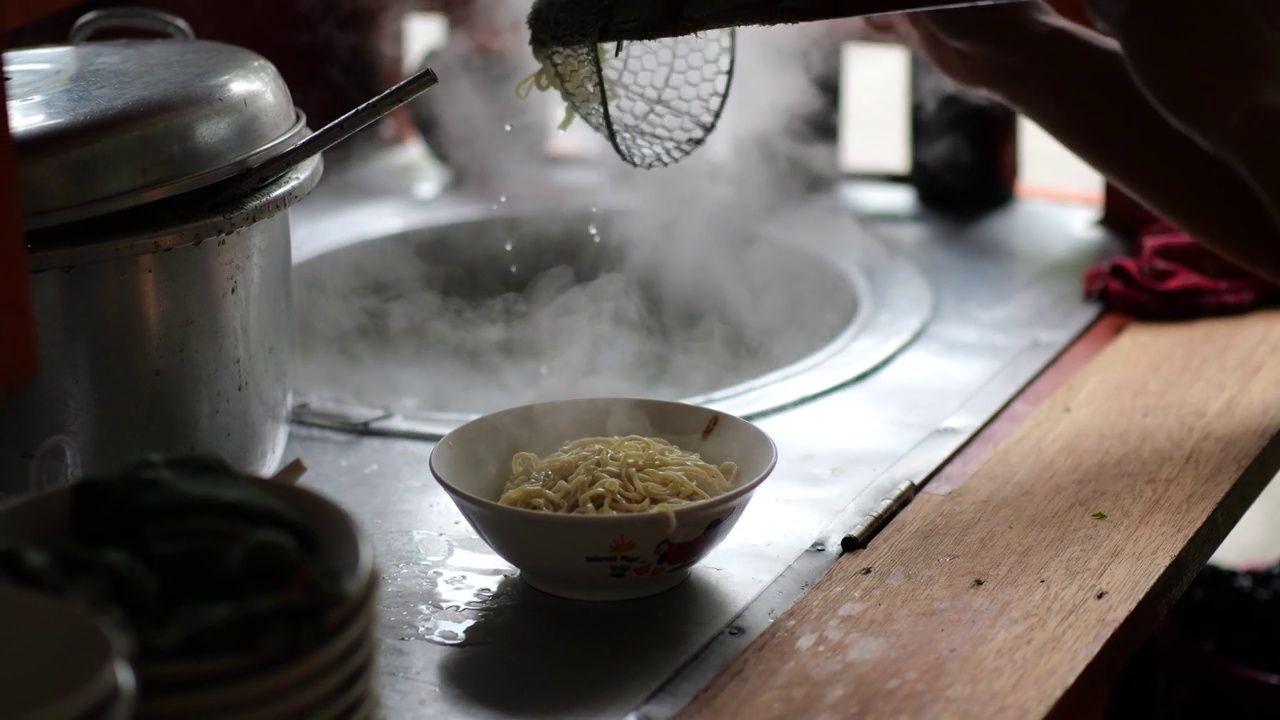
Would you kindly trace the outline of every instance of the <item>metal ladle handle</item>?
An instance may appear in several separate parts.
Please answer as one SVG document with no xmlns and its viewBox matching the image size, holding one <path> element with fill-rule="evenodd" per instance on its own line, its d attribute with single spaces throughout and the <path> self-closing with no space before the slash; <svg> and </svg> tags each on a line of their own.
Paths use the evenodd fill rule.
<svg viewBox="0 0 1280 720">
<path fill-rule="evenodd" d="M 280 154 L 246 171 L 234 185 L 232 193 L 252 192 L 278 178 L 300 163 L 334 146 L 413 99 L 438 83 L 438 78 L 431 68 L 425 67 L 414 74 L 296 143 Z"/>
</svg>

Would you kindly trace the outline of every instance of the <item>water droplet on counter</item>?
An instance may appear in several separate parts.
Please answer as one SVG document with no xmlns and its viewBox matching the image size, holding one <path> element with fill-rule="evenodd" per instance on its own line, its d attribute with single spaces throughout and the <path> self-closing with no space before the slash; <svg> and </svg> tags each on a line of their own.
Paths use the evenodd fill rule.
<svg viewBox="0 0 1280 720">
<path fill-rule="evenodd" d="M 511 265 L 509 269 L 512 274 L 513 272 L 513 274 L 517 272 L 517 266 L 515 265 Z"/>
<path fill-rule="evenodd" d="M 598 235 L 599 231 L 596 225 L 593 223 L 588 225 L 588 230 L 589 234 L 594 235 Z"/>
<path fill-rule="evenodd" d="M 499 210 L 499 205 L 495 204 L 491 206 L 491 209 L 495 211 Z"/>
<path fill-rule="evenodd" d="M 386 574 L 383 607 L 385 621 L 397 624 L 394 635 L 403 641 L 420 640 L 451 646 L 464 644 L 468 630 L 487 615 L 512 601 L 500 587 L 504 578 L 516 576 L 515 569 L 498 557 L 476 537 L 462 534 L 453 537 L 426 531 L 416 531 L 409 533 L 391 533 L 378 539 L 393 542 L 400 546 L 396 554 L 410 559 L 395 566 Z"/>
<path fill-rule="evenodd" d="M 505 251 L 510 252 L 513 250 L 513 241 L 507 240 L 503 247 Z"/>
<path fill-rule="evenodd" d="M 505 131 L 509 132 L 513 130 L 513 125 L 510 123 L 505 123 L 503 127 Z"/>
<path fill-rule="evenodd" d="M 592 207 L 590 210 L 590 212 L 594 214 L 598 212 L 598 210 L 596 207 Z"/>
<path fill-rule="evenodd" d="M 502 203 L 506 203 L 507 201 L 507 196 L 503 195 L 499 196 L 499 202 Z"/>
</svg>

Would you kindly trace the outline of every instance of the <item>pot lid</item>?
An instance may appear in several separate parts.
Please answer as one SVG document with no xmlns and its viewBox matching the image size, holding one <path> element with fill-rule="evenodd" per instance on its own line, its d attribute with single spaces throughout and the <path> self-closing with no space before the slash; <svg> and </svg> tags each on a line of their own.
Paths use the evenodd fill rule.
<svg viewBox="0 0 1280 720">
<path fill-rule="evenodd" d="M 242 48 L 195 39 L 183 20 L 152 11 L 120 9 L 88 13 L 73 27 L 71 44 L 6 51 L 3 58 L 9 125 L 17 150 L 21 197 L 26 229 L 41 228 L 129 208 L 216 183 L 278 154 L 307 132 L 304 118 L 293 106 L 289 89 L 276 68 L 262 57 Z M 103 27 L 160 30 L 172 36 L 166 39 L 85 41 Z"/>
</svg>

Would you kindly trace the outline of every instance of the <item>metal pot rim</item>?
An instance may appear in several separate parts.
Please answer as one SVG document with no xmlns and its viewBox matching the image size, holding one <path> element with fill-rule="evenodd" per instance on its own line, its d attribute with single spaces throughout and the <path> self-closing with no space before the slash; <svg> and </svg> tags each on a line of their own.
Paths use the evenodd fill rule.
<svg viewBox="0 0 1280 720">
<path fill-rule="evenodd" d="M 248 48 L 197 38 L 190 25 L 177 16 L 146 8 L 116 7 L 91 11 L 78 19 L 67 43 L 14 49 L 3 52 L 7 110 L 19 162 L 19 189 L 26 231 L 34 231 L 120 212 L 213 185 L 281 154 L 307 133 L 306 120 L 294 105 L 287 83 L 274 64 Z M 92 39 L 101 30 L 127 30 L 129 39 Z M 159 32 L 163 38 L 137 38 L 134 31 Z"/>
<path fill-rule="evenodd" d="M 29 232 L 90 218 L 95 218 L 209 186 L 237 175 L 281 153 L 309 133 L 305 113 L 295 108 L 296 118 L 294 125 L 282 135 L 264 145 L 248 151 L 222 165 L 175 180 L 132 190 L 81 204 L 60 208 L 24 218 L 24 228 Z"/>
<path fill-rule="evenodd" d="M 229 235 L 283 212 L 309 194 L 318 183 L 323 172 L 323 156 L 316 156 L 303 162 L 278 179 L 252 194 L 211 204 L 207 193 L 199 191 L 152 203 L 114 215 L 67 224 L 28 234 L 28 265 L 31 273 L 62 270 L 134 256 L 167 252 Z"/>
</svg>

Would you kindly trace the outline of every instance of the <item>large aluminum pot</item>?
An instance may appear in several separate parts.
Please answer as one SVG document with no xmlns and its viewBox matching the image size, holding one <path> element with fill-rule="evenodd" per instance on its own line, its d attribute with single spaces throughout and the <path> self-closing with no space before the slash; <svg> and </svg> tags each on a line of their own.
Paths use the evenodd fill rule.
<svg viewBox="0 0 1280 720">
<path fill-rule="evenodd" d="M 320 175 L 319 158 L 309 161 L 252 198 L 201 213 L 178 213 L 188 220 L 145 228 L 114 230 L 89 242 L 33 249 L 30 257 L 33 308 L 39 330 L 36 382 L 0 403 L 0 493 L 20 495 L 69 482 L 81 474 L 111 470 L 145 452 L 216 452 L 243 471 L 267 474 L 279 464 L 287 436 L 292 307 L 290 234 L 287 207 L 310 191 Z"/>
<path fill-rule="evenodd" d="M 194 40 L 182 20 L 144 16 L 142 25 L 178 36 L 168 39 L 86 42 L 5 53 L 9 118 L 18 150 L 39 353 L 38 376 L 33 384 L 0 402 L 0 494 L 15 496 L 69 482 L 84 474 L 109 471 L 143 453 L 217 452 L 245 472 L 268 473 L 279 464 L 287 435 L 291 318 L 289 207 L 315 187 L 323 167 L 317 157 L 248 196 L 227 195 L 225 180 L 279 152 L 308 131 L 273 65 L 241 48 Z M 82 25 L 75 30 L 82 42 L 88 33 Z M 138 16 L 113 18 L 138 24 Z"/>
</svg>

